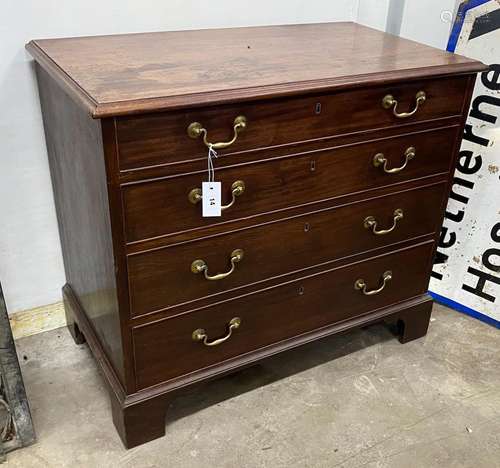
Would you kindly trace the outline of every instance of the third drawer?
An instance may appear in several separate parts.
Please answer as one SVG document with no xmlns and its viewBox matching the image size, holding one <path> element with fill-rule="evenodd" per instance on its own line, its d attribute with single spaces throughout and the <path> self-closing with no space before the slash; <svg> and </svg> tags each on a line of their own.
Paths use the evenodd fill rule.
<svg viewBox="0 0 500 468">
<path fill-rule="evenodd" d="M 442 206 L 446 192 L 446 183 L 438 183 L 423 187 L 399 192 L 346 205 L 323 210 L 163 248 L 129 255 L 128 261 L 131 314 L 137 316 L 168 309 L 176 305 L 216 295 L 247 285 L 310 268 L 336 260 L 436 232 L 441 222 L 441 213 L 438 207 Z M 205 278 L 230 272 L 232 266 L 234 271 L 225 277 L 217 280 Z M 238 258 L 237 252 L 242 253 L 242 258 Z"/>
</svg>

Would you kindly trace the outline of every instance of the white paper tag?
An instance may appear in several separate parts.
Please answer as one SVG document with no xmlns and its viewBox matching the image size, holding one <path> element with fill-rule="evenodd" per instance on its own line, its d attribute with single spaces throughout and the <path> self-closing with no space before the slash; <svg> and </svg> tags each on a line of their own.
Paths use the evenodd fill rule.
<svg viewBox="0 0 500 468">
<path fill-rule="evenodd" d="M 221 217 L 221 182 L 202 182 L 202 217 Z"/>
</svg>

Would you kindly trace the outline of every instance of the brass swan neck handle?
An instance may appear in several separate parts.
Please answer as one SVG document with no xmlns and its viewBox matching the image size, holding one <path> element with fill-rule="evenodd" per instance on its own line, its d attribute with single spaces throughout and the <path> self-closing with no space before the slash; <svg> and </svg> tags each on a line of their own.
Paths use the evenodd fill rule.
<svg viewBox="0 0 500 468">
<path fill-rule="evenodd" d="M 420 106 L 426 101 L 427 97 L 425 91 L 420 91 L 415 95 L 416 103 L 414 108 L 412 111 L 399 113 L 397 110 L 398 102 L 392 95 L 386 95 L 383 99 L 382 104 L 385 109 L 393 109 L 394 116 L 398 118 L 403 119 L 411 117 L 416 114 Z"/>
<path fill-rule="evenodd" d="M 388 174 L 395 174 L 400 172 L 404 170 L 407 166 L 409 162 L 416 157 L 416 147 L 410 147 L 406 149 L 404 154 L 405 160 L 402 166 L 396 168 L 388 169 L 388 161 L 383 153 L 379 153 L 374 156 L 373 161 L 373 167 L 382 167 L 384 172 Z"/>
<path fill-rule="evenodd" d="M 204 260 L 200 259 L 194 260 L 191 265 L 191 271 L 196 274 L 203 273 L 206 279 L 210 281 L 214 281 L 221 280 L 233 274 L 236 268 L 236 264 L 240 262 L 244 256 L 244 251 L 241 249 L 235 249 L 231 254 L 230 260 L 231 266 L 230 270 L 224 273 L 220 273 L 215 275 L 209 275 L 208 270 L 208 265 Z"/>
<path fill-rule="evenodd" d="M 233 331 L 239 328 L 241 324 L 241 320 L 239 317 L 235 317 L 228 323 L 228 332 L 224 337 L 210 341 L 207 334 L 205 330 L 201 328 L 193 331 L 192 336 L 193 341 L 198 342 L 202 342 L 206 346 L 212 347 L 213 346 L 217 346 L 223 343 L 229 339 L 232 335 Z"/>
<path fill-rule="evenodd" d="M 385 235 L 390 233 L 394 231 L 399 221 L 404 218 L 404 213 L 402 209 L 396 209 L 394 212 L 394 219 L 392 227 L 388 229 L 382 230 L 377 230 L 378 223 L 375 217 L 371 216 L 366 217 L 364 221 L 364 228 L 372 230 L 373 234 L 378 235 Z"/>
<path fill-rule="evenodd" d="M 357 290 L 361 291 L 364 295 L 369 296 L 376 295 L 382 292 L 385 288 L 387 283 L 392 280 L 393 275 L 391 271 L 385 271 L 382 276 L 382 282 L 381 286 L 377 289 L 373 290 L 368 290 L 365 282 L 363 279 L 359 279 L 355 282 L 354 287 Z"/>
<path fill-rule="evenodd" d="M 198 122 L 193 122 L 188 126 L 187 131 L 189 137 L 195 139 L 203 135 L 203 141 L 206 146 L 215 150 L 225 149 L 235 143 L 240 133 L 246 129 L 247 125 L 247 118 L 242 115 L 235 117 L 233 124 L 233 136 L 231 140 L 226 142 L 221 142 L 213 143 L 208 141 L 208 131 L 204 128 L 202 124 Z"/>
<path fill-rule="evenodd" d="M 236 202 L 236 198 L 242 195 L 245 191 L 246 187 L 244 181 L 240 180 L 236 180 L 231 186 L 231 196 L 232 196 L 231 200 L 228 204 L 220 206 L 222 211 L 223 211 L 233 206 Z M 196 204 L 202 201 L 202 188 L 193 188 L 188 194 L 188 199 L 191 204 Z"/>
</svg>

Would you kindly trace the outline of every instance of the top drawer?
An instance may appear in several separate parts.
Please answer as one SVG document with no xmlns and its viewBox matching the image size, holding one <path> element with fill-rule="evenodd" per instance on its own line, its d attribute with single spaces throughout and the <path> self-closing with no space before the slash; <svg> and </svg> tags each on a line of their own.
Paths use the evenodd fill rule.
<svg viewBox="0 0 500 468">
<path fill-rule="evenodd" d="M 117 120 L 117 133 L 121 171 L 157 165 L 167 164 L 206 157 L 206 147 L 203 141 L 203 132 L 197 139 L 188 136 L 188 127 L 195 122 L 207 131 L 207 142 L 212 143 L 228 142 L 237 134 L 236 141 L 222 150 L 226 153 L 246 151 L 322 138 L 364 130 L 393 127 L 403 124 L 461 115 L 468 77 L 454 77 L 435 80 L 427 80 L 381 87 L 354 90 L 316 96 L 253 102 L 140 116 L 124 117 Z M 233 131 L 233 125 L 238 116 L 246 117 L 246 126 L 243 131 Z M 425 100 L 419 99 L 417 105 L 417 94 L 425 92 Z"/>
</svg>

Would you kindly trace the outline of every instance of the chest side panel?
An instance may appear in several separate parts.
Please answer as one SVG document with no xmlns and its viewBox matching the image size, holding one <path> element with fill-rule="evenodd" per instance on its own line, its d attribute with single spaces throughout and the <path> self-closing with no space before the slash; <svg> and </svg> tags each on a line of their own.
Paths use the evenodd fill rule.
<svg viewBox="0 0 500 468">
<path fill-rule="evenodd" d="M 124 368 L 118 304 L 116 290 L 115 270 L 107 188 L 100 122 L 92 119 L 73 100 L 69 98 L 45 71 L 37 65 L 37 72 L 47 146 L 67 282 L 76 296 L 115 371 L 124 380 Z"/>
</svg>

